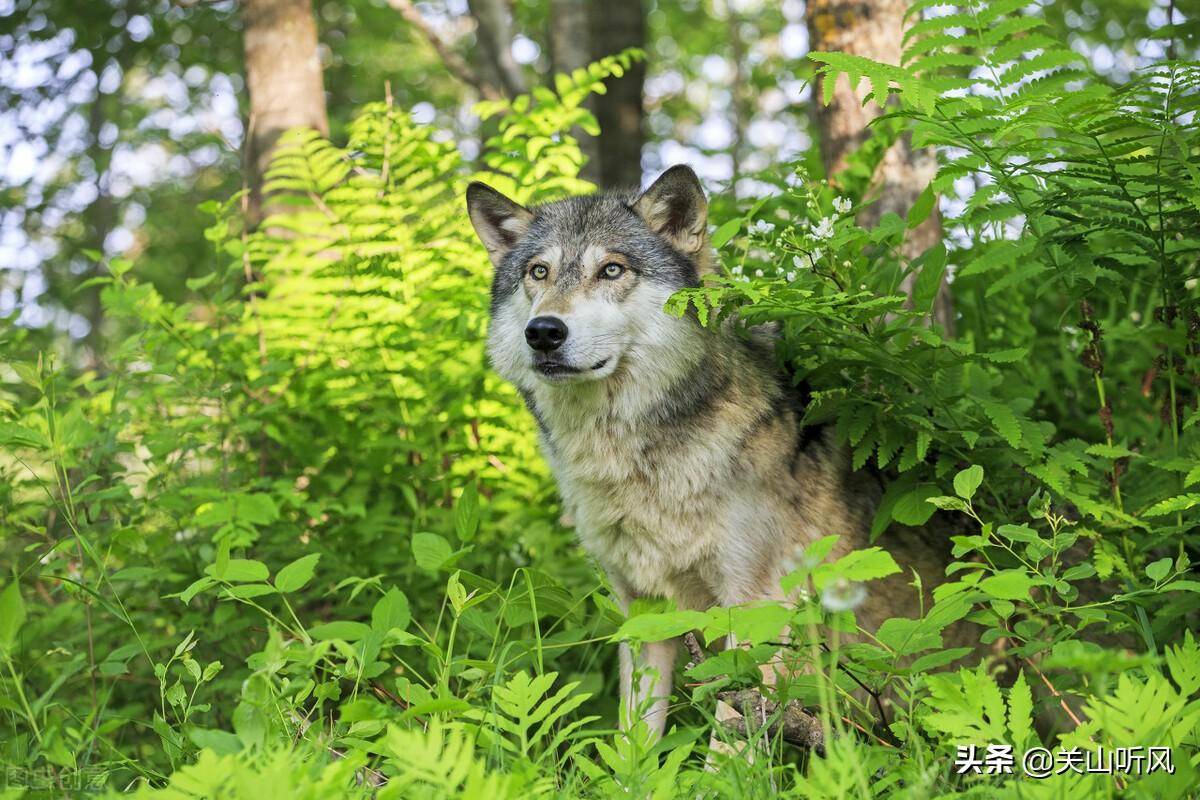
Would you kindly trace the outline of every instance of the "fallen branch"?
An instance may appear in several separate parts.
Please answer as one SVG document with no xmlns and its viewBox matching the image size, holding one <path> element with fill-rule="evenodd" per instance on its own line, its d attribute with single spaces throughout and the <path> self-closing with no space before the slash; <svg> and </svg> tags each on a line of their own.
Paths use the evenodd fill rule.
<svg viewBox="0 0 1200 800">
<path fill-rule="evenodd" d="M 795 701 L 789 701 L 778 716 L 779 704 L 766 698 L 757 689 L 746 689 L 718 693 L 718 698 L 740 713 L 741 717 L 719 721 L 723 727 L 741 737 L 746 738 L 754 731 L 748 728 L 747 720 L 752 718 L 764 720 L 769 717 L 776 717 L 768 726 L 768 734 L 779 736 L 791 744 L 811 750 L 821 756 L 825 755 L 825 740 L 823 728 L 819 719 L 808 713 Z M 691 664 L 700 664 L 708 658 L 693 631 L 682 636 L 683 642 L 691 657 Z"/>
<path fill-rule="evenodd" d="M 819 719 L 803 710 L 797 702 L 791 701 L 784 705 L 780 714 L 780 705 L 764 697 L 758 690 L 748 689 L 718 693 L 718 698 L 742 713 L 742 717 L 722 721 L 724 727 L 740 736 L 747 737 L 755 730 L 748 728 L 747 720 L 751 718 L 764 719 L 773 718 L 767 725 L 767 730 L 770 735 L 778 736 L 788 743 L 811 750 L 822 757 L 825 753 L 825 738 L 823 728 Z"/>
</svg>

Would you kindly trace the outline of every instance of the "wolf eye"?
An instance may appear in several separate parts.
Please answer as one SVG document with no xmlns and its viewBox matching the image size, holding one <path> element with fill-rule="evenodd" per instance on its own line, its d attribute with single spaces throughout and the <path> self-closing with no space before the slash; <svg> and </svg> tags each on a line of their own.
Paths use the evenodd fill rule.
<svg viewBox="0 0 1200 800">
<path fill-rule="evenodd" d="M 605 265 L 601 270 L 600 277 L 611 280 L 619 278 L 625 272 L 625 267 L 617 263 L 613 262 Z"/>
<path fill-rule="evenodd" d="M 546 266 L 538 264 L 530 268 L 529 274 L 533 279 L 538 281 L 545 280 L 548 275 L 548 270 Z"/>
</svg>

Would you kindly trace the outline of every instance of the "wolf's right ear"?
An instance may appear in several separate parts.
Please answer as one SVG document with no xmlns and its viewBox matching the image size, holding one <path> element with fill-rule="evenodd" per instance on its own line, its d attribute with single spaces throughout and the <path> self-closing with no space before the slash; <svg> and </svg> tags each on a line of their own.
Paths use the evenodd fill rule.
<svg viewBox="0 0 1200 800">
<path fill-rule="evenodd" d="M 707 245 L 707 203 L 700 181 L 692 169 L 685 165 L 675 165 L 662 174 L 635 202 L 634 208 L 652 230 L 663 236 L 682 253 L 690 256 L 704 258 Z"/>
<path fill-rule="evenodd" d="M 526 233 L 534 215 L 527 209 L 489 186 L 480 182 L 473 182 L 467 187 L 466 196 L 469 217 L 478 236 L 485 247 L 494 266 L 499 267 L 505 256 Z"/>
</svg>

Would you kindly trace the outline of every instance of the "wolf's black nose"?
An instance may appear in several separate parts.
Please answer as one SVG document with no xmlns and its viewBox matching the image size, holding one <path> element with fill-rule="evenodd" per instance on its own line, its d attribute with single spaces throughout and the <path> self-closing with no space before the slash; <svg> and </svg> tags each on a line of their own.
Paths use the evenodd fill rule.
<svg viewBox="0 0 1200 800">
<path fill-rule="evenodd" d="M 560 318 L 552 316 L 541 316 L 530 320 L 525 330 L 525 335 L 527 342 L 531 348 L 538 351 L 547 352 L 555 350 L 564 342 L 568 335 L 568 329 L 566 325 Z"/>
</svg>

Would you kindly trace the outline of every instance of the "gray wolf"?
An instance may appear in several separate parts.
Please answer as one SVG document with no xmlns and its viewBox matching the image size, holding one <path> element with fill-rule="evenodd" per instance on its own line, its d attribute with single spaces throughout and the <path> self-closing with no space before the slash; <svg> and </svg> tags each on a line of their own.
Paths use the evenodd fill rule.
<svg viewBox="0 0 1200 800">
<path fill-rule="evenodd" d="M 769 331 L 747 336 L 727 325 L 705 330 L 693 316 L 673 317 L 662 308 L 676 290 L 697 286 L 717 268 L 708 235 L 707 201 L 697 176 L 685 165 L 666 170 L 645 193 L 602 193 L 526 208 L 480 182 L 470 184 L 466 196 L 470 219 L 494 266 L 488 348 L 495 369 L 518 388 L 539 425 L 541 444 L 585 548 L 601 564 L 622 604 L 644 597 L 671 599 L 681 608 L 703 609 L 779 597 L 779 578 L 790 569 L 798 549 L 824 535 L 840 534 L 834 557 L 868 544 L 868 531 L 881 491 L 876 478 L 849 470 L 849 457 L 828 429 L 800 425 L 805 399 L 778 365 Z M 622 719 L 644 719 L 656 736 L 663 732 L 679 644 L 672 640 L 643 645 L 636 654 L 621 647 Z M 919 599 L 908 574 L 876 583 L 856 618 L 867 629 L 892 616 L 917 613 Z M 921 540 L 902 536 L 882 541 L 905 570 L 915 569 L 927 588 L 940 581 L 944 565 Z"/>
</svg>

